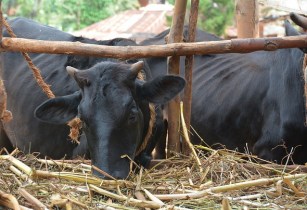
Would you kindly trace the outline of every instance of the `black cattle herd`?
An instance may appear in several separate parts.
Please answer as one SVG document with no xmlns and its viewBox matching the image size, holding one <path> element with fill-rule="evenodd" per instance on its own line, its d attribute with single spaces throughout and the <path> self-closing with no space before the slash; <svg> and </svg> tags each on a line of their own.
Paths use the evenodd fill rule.
<svg viewBox="0 0 307 210">
<path fill-rule="evenodd" d="M 130 159 L 133 159 L 145 167 L 149 165 L 151 154 L 156 145 L 159 159 L 165 157 L 165 143 L 167 122 L 162 115 L 164 105 L 183 90 L 186 82 L 181 76 L 167 75 L 167 60 L 164 56 L 144 59 L 121 61 L 115 59 L 68 55 L 30 54 L 31 59 L 40 69 L 44 79 L 57 97 L 49 100 L 36 83 L 23 57 L 17 52 L 0 52 L 1 76 L 7 92 L 7 109 L 13 113 L 13 120 L 1 123 L 0 148 L 5 147 L 10 150 L 16 147 L 27 153 L 37 152 L 41 155 L 56 159 L 61 158 L 73 158 L 77 156 L 84 156 L 92 160 L 92 164 L 116 178 L 126 178 L 130 169 Z M 214 148 L 227 148 L 242 152 L 249 151 L 263 159 L 285 164 L 287 158 L 291 163 L 302 164 L 307 163 L 307 129 L 305 119 L 306 112 L 304 90 L 304 74 L 303 67 L 304 49 L 281 49 L 271 52 L 261 51 L 244 54 L 235 53 L 212 55 L 196 55 L 194 60 L 191 126 L 196 130 L 191 135 L 192 144 L 208 144 Z M 66 41 L 115 46 L 125 46 L 163 44 L 168 30 L 152 38 L 137 44 L 132 40 L 120 38 L 103 41 L 97 41 L 75 36 L 24 18 L 16 18 L 8 21 L 17 37 L 41 40 Z M 76 116 L 82 120 L 82 132 L 79 145 L 68 140 L 69 127 L 65 124 Z M 222 39 L 198 29 L 196 41 L 217 41 Z M 307 25 L 307 18 L 292 14 L 291 18 L 302 27 Z M 289 22 L 285 22 L 286 35 L 300 35 Z M 148 133 L 152 134 L 142 151 L 137 153 Z M 150 106 L 155 106 L 155 120 L 153 124 Z M 94 170 L 94 174 L 104 178 L 102 174 Z M 3 29 L 3 36 L 8 37 L 7 31 Z M 184 57 L 180 65 L 184 67 Z M 145 80 L 138 77 L 141 73 Z M 188 28 L 184 28 L 185 35 Z"/>
</svg>

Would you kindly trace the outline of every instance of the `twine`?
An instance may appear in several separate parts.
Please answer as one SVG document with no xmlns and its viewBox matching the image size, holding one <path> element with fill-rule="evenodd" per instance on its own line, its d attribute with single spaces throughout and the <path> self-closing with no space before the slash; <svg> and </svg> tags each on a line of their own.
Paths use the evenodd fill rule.
<svg viewBox="0 0 307 210">
<path fill-rule="evenodd" d="M 153 104 L 149 104 L 150 115 L 150 119 L 148 128 L 147 133 L 142 143 L 137 149 L 136 156 L 138 155 L 145 149 L 152 134 L 153 127 L 155 123 L 156 119 L 156 117 L 155 106 Z M 143 80 L 144 80 L 144 75 L 140 72 L 138 75 L 138 79 Z"/>
<path fill-rule="evenodd" d="M 12 113 L 10 111 L 6 110 L 7 102 L 7 96 L 3 82 L 3 80 L 0 80 L 0 117 L 1 121 L 7 122 L 11 120 L 12 118 Z"/>
</svg>

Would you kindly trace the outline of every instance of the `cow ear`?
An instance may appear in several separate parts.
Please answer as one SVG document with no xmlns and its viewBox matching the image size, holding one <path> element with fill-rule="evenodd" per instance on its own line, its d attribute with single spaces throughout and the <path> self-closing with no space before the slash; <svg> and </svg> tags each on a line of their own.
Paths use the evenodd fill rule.
<svg viewBox="0 0 307 210">
<path fill-rule="evenodd" d="M 157 104 L 163 104 L 169 101 L 170 100 L 183 90 L 183 89 L 185 85 L 185 80 L 182 78 L 178 76 L 171 75 L 167 75 L 165 76 L 161 76 L 157 77 L 154 79 L 141 85 L 137 86 L 137 94 L 143 99 L 148 101 L 149 102 Z"/>
<path fill-rule="evenodd" d="M 302 34 L 296 30 L 291 24 L 288 20 L 286 20 L 284 21 L 285 31 L 285 35 L 288 36 L 297 36 Z"/>
<path fill-rule="evenodd" d="M 50 99 L 46 101 L 36 108 L 34 114 L 36 118 L 44 122 L 46 122 L 56 124 L 62 124 L 66 123 L 75 117 L 78 113 L 78 106 L 80 102 L 81 98 L 81 93 L 80 95 L 79 91 L 73 94 L 55 98 Z"/>
<path fill-rule="evenodd" d="M 291 20 L 297 25 L 304 29 L 305 31 L 307 28 L 307 18 L 305 16 L 295 13 L 291 12 L 290 15 Z"/>
</svg>

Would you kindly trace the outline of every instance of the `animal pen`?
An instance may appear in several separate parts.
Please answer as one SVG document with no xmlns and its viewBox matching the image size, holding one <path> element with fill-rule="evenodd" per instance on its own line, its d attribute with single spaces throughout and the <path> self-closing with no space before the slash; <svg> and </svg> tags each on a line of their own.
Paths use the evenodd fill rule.
<svg viewBox="0 0 307 210">
<path fill-rule="evenodd" d="M 204 209 L 220 208 L 224 209 L 273 208 L 292 208 L 301 209 L 306 208 L 307 184 L 307 168 L 303 166 L 284 166 L 271 163 L 260 164 L 248 160 L 255 158 L 248 155 L 226 150 L 215 150 L 203 147 L 194 148 L 189 141 L 188 131 L 190 122 L 193 54 L 244 53 L 262 50 L 271 51 L 283 48 L 307 47 L 307 35 L 288 37 L 264 38 L 257 38 L 258 31 L 257 0 L 237 0 L 238 35 L 240 39 L 194 43 L 199 0 L 191 0 L 191 9 L 190 13 L 188 43 L 181 43 L 187 0 L 177 0 L 175 4 L 173 21 L 168 40 L 168 44 L 164 45 L 140 46 L 103 46 L 88 44 L 57 41 L 30 40 L 18 38 L 1 37 L 1 51 L 15 51 L 25 53 L 39 53 L 68 54 L 115 58 L 121 59 L 169 56 L 168 72 L 172 74 L 179 74 L 179 62 L 180 56 L 186 56 L 186 78 L 187 84 L 184 91 L 183 108 L 179 106 L 181 99 L 178 97 L 169 104 L 168 153 L 169 158 L 165 160 L 153 161 L 153 168 L 146 170 L 141 168 L 138 173 L 131 173 L 127 180 L 103 180 L 90 175 L 91 166 L 88 160 L 55 160 L 39 159 L 32 155 L 20 154 L 16 149 L 13 153 L 0 156 L 2 171 L 0 175 L 0 182 L 3 187 L 0 192 L 0 205 L 14 209 L 47 209 L 52 208 L 75 209 Z M 3 121 L 7 113 L 5 103 L 5 93 L 3 84 L 0 90 L 1 98 L 0 111 Z M 184 134 L 182 151 L 180 145 L 179 120 L 180 116 Z M 243 11 L 247 11 L 248 19 Z M 180 152 L 184 153 L 179 159 Z M 175 151 L 178 155 L 172 156 Z"/>
</svg>

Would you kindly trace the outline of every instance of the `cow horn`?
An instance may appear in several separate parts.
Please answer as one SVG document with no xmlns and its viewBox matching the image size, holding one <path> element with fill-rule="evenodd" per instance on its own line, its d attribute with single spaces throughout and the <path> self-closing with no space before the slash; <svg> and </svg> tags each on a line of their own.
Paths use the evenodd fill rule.
<svg viewBox="0 0 307 210">
<path fill-rule="evenodd" d="M 306 17 L 292 12 L 291 14 L 290 12 L 290 17 L 293 22 L 304 29 L 307 29 L 307 19 Z"/>
<path fill-rule="evenodd" d="M 67 66 L 66 69 L 69 75 L 73 77 L 75 74 L 75 73 L 79 72 L 79 70 L 73 67 L 69 66 Z"/>
<path fill-rule="evenodd" d="M 131 72 L 131 75 L 135 78 L 136 78 L 139 72 L 143 69 L 144 63 L 143 61 L 139 61 L 136 63 L 132 64 L 130 68 Z"/>
</svg>

